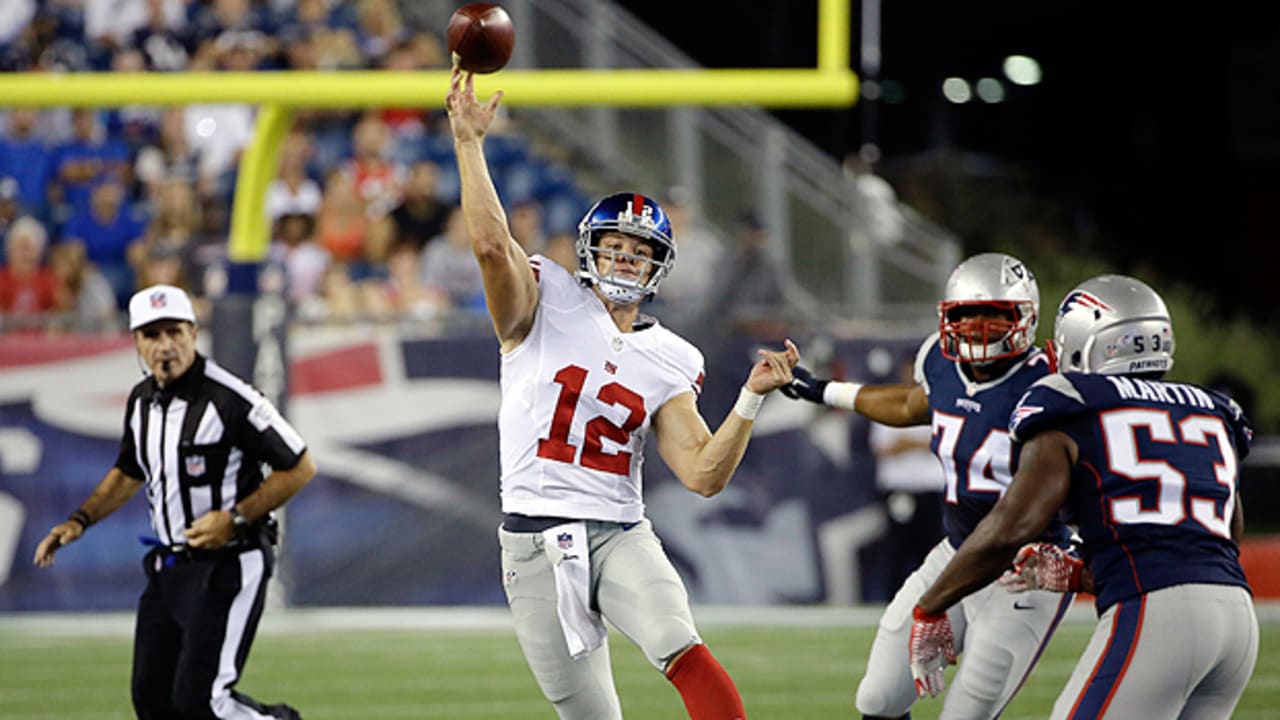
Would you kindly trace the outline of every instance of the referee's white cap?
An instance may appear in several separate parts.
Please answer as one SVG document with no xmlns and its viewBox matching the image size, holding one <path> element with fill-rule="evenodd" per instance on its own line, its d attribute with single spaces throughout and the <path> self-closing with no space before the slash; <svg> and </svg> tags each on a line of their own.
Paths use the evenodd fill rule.
<svg viewBox="0 0 1280 720">
<path fill-rule="evenodd" d="M 129 303 L 129 327 L 131 331 L 158 320 L 167 319 L 184 320 L 194 324 L 196 321 L 190 297 L 182 289 L 169 285 L 154 285 L 134 293 Z"/>
</svg>

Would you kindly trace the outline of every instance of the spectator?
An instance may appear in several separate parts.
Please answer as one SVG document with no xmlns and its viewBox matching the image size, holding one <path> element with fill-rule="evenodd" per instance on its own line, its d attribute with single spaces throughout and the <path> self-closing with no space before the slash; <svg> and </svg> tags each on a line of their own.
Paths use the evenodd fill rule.
<svg viewBox="0 0 1280 720">
<path fill-rule="evenodd" d="M 527 255 L 543 254 L 546 246 L 546 239 L 543 227 L 543 217 L 542 206 L 536 199 L 528 198 L 515 203 L 511 210 L 509 218 L 510 231 L 513 237 L 524 250 Z"/>
<path fill-rule="evenodd" d="M 365 261 L 365 240 L 369 225 L 364 209 L 364 205 L 356 193 L 353 176 L 340 170 L 333 170 L 327 177 L 318 223 L 318 239 L 321 246 L 328 250 L 335 260 L 345 263 L 361 263 Z"/>
<path fill-rule="evenodd" d="M 0 312 L 10 317 L 3 325 L 23 324 L 31 322 L 34 317 L 56 308 L 56 281 L 52 273 L 43 266 L 43 254 L 48 241 L 44 226 L 32 217 L 23 217 L 14 222 L 6 236 L 5 245 L 5 266 L 0 269 Z"/>
<path fill-rule="evenodd" d="M 428 244 L 422 258 L 422 279 L 425 284 L 442 292 L 454 307 L 483 311 L 484 305 L 482 277 L 471 246 L 463 213 L 461 207 L 455 207 L 450 213 L 441 239 Z"/>
<path fill-rule="evenodd" d="M 158 131 L 158 137 L 138 152 L 134 167 L 135 177 L 145 185 L 148 197 L 154 202 L 160 186 L 169 178 L 182 178 L 193 182 L 198 176 L 199 160 L 197 150 L 187 141 L 185 124 L 186 120 L 186 110 L 182 108 L 171 108 L 164 111 Z"/>
<path fill-rule="evenodd" d="M 392 0 L 360 0 L 358 7 L 359 35 L 360 50 L 369 63 L 379 65 L 386 54 L 406 35 L 398 10 Z"/>
<path fill-rule="evenodd" d="M 39 112 L 30 108 L 15 108 L 8 113 L 8 131 L 0 140 L 0 174 L 14 178 L 18 182 L 20 204 L 26 211 L 38 217 L 45 217 L 47 206 L 47 188 L 52 168 L 50 151 L 36 133 L 37 124 L 40 117 Z"/>
<path fill-rule="evenodd" d="M 265 204 L 268 215 L 273 221 L 286 214 L 301 214 L 315 216 L 322 204 L 322 191 L 318 183 L 310 177 L 307 169 L 312 153 L 310 139 L 306 133 L 295 129 L 284 139 L 280 151 L 280 165 L 278 177 L 268 186 Z"/>
<path fill-rule="evenodd" d="M 564 231 L 553 234 L 548 240 L 546 252 L 546 256 L 558 263 L 572 274 L 576 274 L 580 269 L 580 264 L 576 248 L 576 234 L 568 231 Z"/>
<path fill-rule="evenodd" d="M 354 157 L 345 164 L 345 171 L 351 174 L 356 193 L 364 204 L 368 215 L 372 220 L 386 215 L 398 204 L 405 178 L 405 169 L 399 163 L 388 159 L 390 152 L 389 135 L 385 124 L 374 112 L 364 115 L 357 123 L 353 131 Z"/>
<path fill-rule="evenodd" d="M 108 136 L 122 142 L 125 147 L 129 158 L 133 158 L 141 148 L 153 141 L 163 120 L 163 109 L 154 106 L 140 105 L 130 105 L 111 109 L 106 112 L 106 128 Z M 131 73 L 142 73 L 147 70 L 145 58 L 139 50 L 127 47 L 116 51 L 111 60 L 111 70 L 117 74 Z"/>
<path fill-rule="evenodd" d="M 182 0 L 84 0 L 84 28 L 85 38 L 91 47 L 95 46 L 109 52 L 127 46 L 134 33 L 154 22 L 153 17 L 159 14 L 165 27 L 181 27 L 185 20 L 185 7 Z"/>
<path fill-rule="evenodd" d="M 663 282 L 662 290 L 657 299 L 667 308 L 687 317 L 696 317 L 705 307 L 713 287 L 714 279 L 720 274 L 707 269 L 720 267 L 725 254 L 722 241 L 702 220 L 699 211 L 693 205 L 688 191 L 680 187 L 672 188 L 667 201 L 662 204 L 667 211 L 677 245 L 678 261 Z"/>
<path fill-rule="evenodd" d="M 119 328 L 119 315 L 115 297 L 109 282 L 87 259 L 84 245 L 79 242 L 62 242 L 52 248 L 49 254 L 49 268 L 56 279 L 56 306 L 59 313 L 55 328 L 74 332 L 113 331 Z"/>
<path fill-rule="evenodd" d="M 199 159 L 199 189 L 203 196 L 231 195 L 230 177 L 236 166 L 241 152 L 253 134 L 254 117 L 252 107 L 241 104 L 194 104 L 187 107 L 185 122 L 186 143 L 196 149 Z M 264 51 L 265 38 L 259 31 L 225 31 L 212 43 L 213 67 L 220 70 L 235 72 L 248 72 L 256 69 Z"/>
<path fill-rule="evenodd" d="M 382 319 L 426 320 L 435 317 L 449 308 L 449 300 L 440 289 L 425 283 L 421 276 L 421 255 L 415 246 L 401 242 L 393 247 L 387 260 L 388 276 L 385 280 L 368 285 L 369 292 L 366 298 L 366 303 L 375 317 Z"/>
<path fill-rule="evenodd" d="M 67 222 L 63 234 L 64 240 L 78 240 L 85 245 L 88 259 L 97 265 L 112 286 L 121 307 L 135 289 L 131 271 L 127 262 L 129 246 L 143 238 L 146 231 L 146 223 L 129 212 L 124 202 L 124 188 L 118 179 L 106 178 L 94 187 L 89 206 L 76 212 Z"/>
<path fill-rule="evenodd" d="M 32 0 L 8 0 L 4 5 L 4 12 L 0 14 L 0 46 L 7 46 L 16 41 L 20 35 L 29 27 L 36 13 L 36 3 Z"/>
<path fill-rule="evenodd" d="M 393 225 L 391 232 L 396 244 L 410 244 L 420 253 L 430 240 L 442 234 L 451 207 L 440 200 L 437 194 L 439 168 L 434 162 L 423 160 L 413 165 L 403 192 L 402 200 L 389 215 L 387 221 Z"/>
<path fill-rule="evenodd" d="M 19 204 L 19 188 L 18 181 L 12 177 L 6 176 L 0 176 L 0 235 L 6 234 L 10 226 L 21 215 L 22 209 Z"/>
<path fill-rule="evenodd" d="M 176 18 L 171 16 L 167 9 L 172 3 L 168 0 L 147 0 L 147 17 L 145 23 L 136 29 L 132 35 L 130 45 L 142 53 L 148 69 L 153 71 L 170 72 L 184 70 L 187 66 L 189 58 L 186 33 L 186 13 L 181 11 Z"/>
<path fill-rule="evenodd" d="M 269 255 L 271 259 L 284 267 L 286 278 L 286 296 L 300 308 L 321 295 L 325 276 L 330 264 L 330 253 L 314 241 L 314 233 L 316 222 L 315 215 L 301 212 L 288 211 L 276 218 L 274 225 L 274 236 Z"/>
<path fill-rule="evenodd" d="M 91 190 L 98 181 L 105 177 L 126 178 L 128 167 L 128 150 L 122 143 L 106 137 L 104 128 L 96 110 L 80 108 L 72 112 L 73 138 L 53 151 L 51 196 L 55 202 L 65 204 L 62 212 L 68 215 L 87 209 Z"/>
<path fill-rule="evenodd" d="M 380 113 L 380 117 L 397 140 L 411 140 L 421 137 L 426 130 L 428 111 L 420 107 L 402 107 L 400 108 L 385 108 Z M 394 72 L 410 72 L 424 69 L 418 51 L 410 38 L 396 42 L 382 57 L 381 66 L 383 70 Z"/>
</svg>

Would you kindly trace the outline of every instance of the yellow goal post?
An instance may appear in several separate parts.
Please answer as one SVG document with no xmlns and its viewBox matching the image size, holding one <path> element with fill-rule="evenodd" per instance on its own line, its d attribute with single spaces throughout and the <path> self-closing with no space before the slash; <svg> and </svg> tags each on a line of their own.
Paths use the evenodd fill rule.
<svg viewBox="0 0 1280 720">
<path fill-rule="evenodd" d="M 304 72 L 270 71 L 245 73 L 0 73 L 0 105 L 11 107 L 116 107 L 128 105 L 181 105 L 197 103 L 242 103 L 259 105 L 254 136 L 243 154 L 233 200 L 229 252 L 231 262 L 252 263 L 264 260 L 271 234 L 264 212 L 265 192 L 277 170 L 279 147 L 291 123 L 293 108 L 334 108 L 419 106 L 442 107 L 449 82 L 449 71 L 398 72 L 374 71 Z M 505 106 L 593 106 L 635 107 L 752 105 L 772 108 L 847 107 L 856 101 L 859 83 L 849 64 L 850 0 L 818 0 L 818 65 L 811 69 L 760 69 L 512 70 L 476 77 L 477 94 L 503 89 Z"/>
</svg>

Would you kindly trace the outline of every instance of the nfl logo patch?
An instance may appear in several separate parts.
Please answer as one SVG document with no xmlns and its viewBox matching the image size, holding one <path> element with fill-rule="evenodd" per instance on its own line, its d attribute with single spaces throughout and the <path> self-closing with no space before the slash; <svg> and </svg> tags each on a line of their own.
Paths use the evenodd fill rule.
<svg viewBox="0 0 1280 720">
<path fill-rule="evenodd" d="M 198 455 L 193 455 L 185 458 L 185 469 L 187 474 L 192 477 L 200 477 L 205 473 L 206 469 L 205 457 Z"/>
<path fill-rule="evenodd" d="M 557 536 L 557 545 L 562 550 L 567 550 L 573 547 L 573 537 L 571 533 L 559 533 Z"/>
<path fill-rule="evenodd" d="M 151 294 L 149 298 L 151 308 L 155 309 L 167 307 L 167 295 L 162 291 L 158 291 Z"/>
</svg>

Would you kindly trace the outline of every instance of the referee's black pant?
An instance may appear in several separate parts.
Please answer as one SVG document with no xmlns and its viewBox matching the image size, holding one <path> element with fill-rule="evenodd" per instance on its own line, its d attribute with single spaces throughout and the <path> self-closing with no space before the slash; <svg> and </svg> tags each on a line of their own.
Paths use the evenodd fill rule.
<svg viewBox="0 0 1280 720">
<path fill-rule="evenodd" d="M 273 551 L 266 549 L 172 552 L 164 547 L 149 552 L 143 561 L 149 583 L 139 601 L 136 624 L 132 676 L 132 701 L 139 720 L 199 720 L 225 718 L 297 718 L 297 713 L 286 705 L 266 706 L 234 690 L 248 655 L 263 610 L 267 583 L 274 562 Z"/>
</svg>

